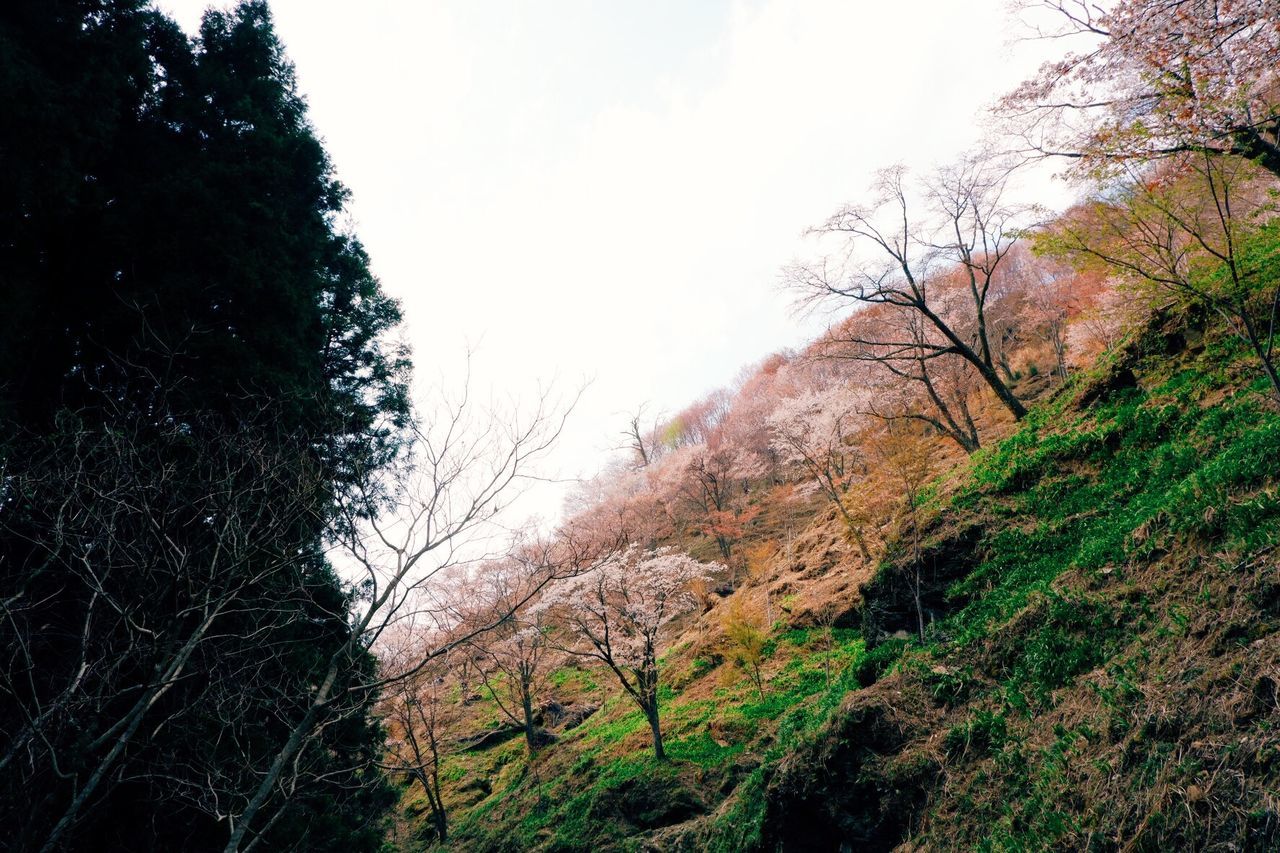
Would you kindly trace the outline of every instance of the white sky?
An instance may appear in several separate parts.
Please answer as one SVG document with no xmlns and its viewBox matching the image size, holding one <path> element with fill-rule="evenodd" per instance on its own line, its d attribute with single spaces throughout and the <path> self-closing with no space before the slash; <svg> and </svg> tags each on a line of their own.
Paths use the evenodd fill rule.
<svg viewBox="0 0 1280 853">
<path fill-rule="evenodd" d="M 780 266 L 807 253 L 800 232 L 859 194 L 875 169 L 899 160 L 924 169 L 975 142 L 984 105 L 1030 73 L 1050 45 L 1010 43 L 1019 32 L 1002 0 L 628 0 L 361 0 L 272 0 L 276 23 L 340 178 L 353 192 L 352 216 L 386 291 L 402 300 L 419 383 L 457 379 L 468 344 L 478 346 L 474 374 L 498 396 L 520 398 L 552 378 L 566 388 L 592 379 L 552 466 L 562 477 L 595 471 L 636 405 L 673 413 L 704 392 L 730 382 L 742 366 L 816 335 L 818 321 L 797 319 L 778 283 Z M 193 32 L 208 0 L 161 0 L 157 4 Z M 548 491 L 533 500 L 543 514 L 554 513 L 559 496 Z"/>
</svg>

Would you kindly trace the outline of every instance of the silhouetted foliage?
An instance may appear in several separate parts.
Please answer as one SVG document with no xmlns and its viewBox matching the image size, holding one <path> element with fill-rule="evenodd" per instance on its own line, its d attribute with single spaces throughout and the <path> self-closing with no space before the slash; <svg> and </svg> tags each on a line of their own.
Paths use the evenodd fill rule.
<svg viewBox="0 0 1280 853">
<path fill-rule="evenodd" d="M 196 40 L 139 0 L 17 1 L 0 7 L 0 86 L 7 116 L 0 127 L 0 612 L 0 742 L 0 816 L 14 849 L 192 850 L 221 848 L 264 767 L 305 710 L 317 676 L 347 640 L 350 595 L 328 565 L 323 549 L 340 488 L 369 480 L 396 455 L 407 417 L 407 354 L 385 342 L 400 318 L 397 304 L 382 293 L 359 242 L 338 225 L 347 196 L 312 129 L 264 1 L 206 15 Z M 270 850 L 289 842 L 313 850 L 377 849 L 389 793 L 375 765 L 383 734 L 367 713 L 375 696 L 354 690 L 347 710 L 304 750 L 249 834 Z M 367 682 L 375 664 L 364 650 L 346 660 L 342 681 Z"/>
</svg>

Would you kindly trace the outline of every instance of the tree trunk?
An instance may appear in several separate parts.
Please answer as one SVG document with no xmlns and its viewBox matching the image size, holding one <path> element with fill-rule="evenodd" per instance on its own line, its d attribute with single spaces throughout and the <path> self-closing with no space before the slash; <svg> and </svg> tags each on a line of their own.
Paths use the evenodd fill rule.
<svg viewBox="0 0 1280 853">
<path fill-rule="evenodd" d="M 528 685 L 525 685 L 522 694 L 524 733 L 528 749 L 531 754 L 537 752 L 539 746 L 536 739 L 537 731 L 537 726 L 535 725 L 531 694 Z"/>
<path fill-rule="evenodd" d="M 999 376 L 997 370 L 958 336 L 945 321 L 926 306 L 918 305 L 916 307 L 943 335 L 948 341 L 956 354 L 961 356 L 974 365 L 983 379 L 1013 416 L 1017 420 L 1022 420 L 1026 414 L 1026 409 Z"/>
<path fill-rule="evenodd" d="M 656 696 L 652 705 L 644 709 L 651 730 L 653 741 L 655 758 L 659 761 L 665 761 L 667 760 L 661 731 Z"/>
<path fill-rule="evenodd" d="M 1258 358 L 1269 381 L 1276 399 L 1280 402 L 1280 377 L 1272 360 L 1270 350 L 1270 341 L 1265 345 L 1249 314 L 1247 306 L 1240 308 L 1237 312 L 1241 318 L 1245 333 L 1245 337 Z"/>
<path fill-rule="evenodd" d="M 287 764 L 303 746 L 318 720 L 322 709 L 328 700 L 336 682 L 339 668 L 337 655 L 335 655 L 323 682 L 302 720 L 296 725 L 261 781 L 253 796 L 235 824 L 224 848 L 224 853 L 237 853 L 253 820 L 274 791 L 275 785 Z"/>
<path fill-rule="evenodd" d="M 427 797 L 430 811 L 432 824 L 436 831 L 438 841 L 444 843 L 447 839 L 447 816 L 442 803 L 436 795 L 430 778 L 419 768 L 411 773 L 421 784 Z"/>
<path fill-rule="evenodd" d="M 89 799 L 115 762 L 124 751 L 139 727 L 147 711 L 171 688 L 184 669 L 189 658 L 221 611 L 218 607 L 204 619 L 163 670 L 157 665 L 157 681 L 136 702 L 121 722 L 126 723 L 110 749 L 72 800 L 41 848 L 41 853 L 57 849 L 62 835 L 77 821 L 80 810 Z"/>
<path fill-rule="evenodd" d="M 834 501 L 839 512 L 846 524 L 864 562 L 868 565 L 873 561 L 867 544 L 862 526 L 855 521 L 837 494 Z"/>
<path fill-rule="evenodd" d="M 923 644 L 925 640 L 925 627 L 922 604 L 920 568 L 918 563 L 914 571 L 914 602 L 916 611 L 918 632 L 919 641 Z"/>
</svg>

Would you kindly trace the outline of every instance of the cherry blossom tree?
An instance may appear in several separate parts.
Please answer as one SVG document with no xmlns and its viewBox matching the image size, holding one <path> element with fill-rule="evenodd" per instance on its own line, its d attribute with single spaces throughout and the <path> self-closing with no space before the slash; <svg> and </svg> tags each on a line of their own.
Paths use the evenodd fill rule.
<svg viewBox="0 0 1280 853">
<path fill-rule="evenodd" d="M 1021 245 L 1010 257 L 1006 268 L 1010 307 L 1016 313 L 1012 321 L 1023 327 L 1023 335 L 1029 339 L 1040 339 L 1051 347 L 1055 361 L 1054 372 L 1064 380 L 1068 374 L 1068 323 L 1072 316 L 1079 312 L 1092 294 L 1080 286 L 1084 280 L 1068 264 L 1051 257 L 1034 255 Z"/>
<path fill-rule="evenodd" d="M 1067 349 L 1069 357 L 1076 366 L 1087 363 L 1086 359 L 1099 352 L 1112 350 L 1119 342 L 1125 330 L 1137 323 L 1143 306 L 1120 289 L 1114 281 L 1102 274 L 1086 271 L 1080 276 L 1092 278 L 1096 289 L 1091 298 L 1067 329 Z"/>
<path fill-rule="evenodd" d="M 1028 22 L 1041 37 L 1074 40 L 1080 47 L 1059 60 L 1050 62 L 1001 101 L 1000 110 L 1016 122 L 1031 151 L 1073 157 L 1093 165 L 1147 160 L 1179 152 L 1195 151 L 1244 156 L 1280 177 L 1280 20 L 1274 0 L 1120 0 L 1110 4 L 1084 0 L 1033 0 L 1022 4 Z"/>
<path fill-rule="evenodd" d="M 563 635 L 559 648 L 568 653 L 598 660 L 611 670 L 626 693 L 641 708 L 651 729 L 655 758 L 666 760 L 659 715 L 659 646 L 662 630 L 675 618 L 694 608 L 695 601 L 688 588 L 696 580 L 708 577 L 724 567 L 698 561 L 672 548 L 647 549 L 632 547 L 592 571 L 557 583 L 548 589 L 539 606 L 551 609 Z"/>
<path fill-rule="evenodd" d="M 546 665 L 548 661 L 550 627 L 547 608 L 536 602 L 520 606 L 525 590 L 531 582 L 536 583 L 546 559 L 539 547 L 505 560 L 491 562 L 472 580 L 472 586 L 480 588 L 479 596 L 482 602 L 473 620 L 482 624 L 493 621 L 493 615 L 504 616 L 493 630 L 472 637 L 467 644 L 477 657 L 478 673 L 490 697 L 503 715 L 522 729 L 529 752 L 534 753 L 552 739 L 536 722 L 535 704 L 545 689 Z"/>
<path fill-rule="evenodd" d="M 726 389 L 718 389 L 692 404 L 661 427 L 659 434 L 660 443 L 667 449 L 675 449 L 700 444 L 706 444 L 729 411 L 732 400 L 732 393 Z"/>
<path fill-rule="evenodd" d="M 672 517 L 656 486 L 669 462 L 662 458 L 649 467 L 638 471 L 626 463 L 607 466 L 600 474 L 582 483 L 566 502 L 566 509 L 574 535 L 581 539 L 594 541 L 599 551 L 607 551 L 618 543 L 652 547 L 675 533 Z"/>
<path fill-rule="evenodd" d="M 715 434 L 719 441 L 732 447 L 734 455 L 733 468 L 741 479 L 742 491 L 749 491 L 752 480 L 765 476 L 778 466 L 779 460 L 773 444 L 769 418 L 781 399 L 794 395 L 797 390 L 798 373 L 791 369 L 794 355 L 785 351 L 771 355 L 758 364 L 750 366 L 741 372 L 731 406 Z"/>
<path fill-rule="evenodd" d="M 421 785 L 427 800 L 431 824 L 436 840 L 442 843 L 448 839 L 448 816 L 441 790 L 440 769 L 447 752 L 446 731 L 460 719 L 460 710 L 450 696 L 453 686 L 448 680 L 452 662 L 449 653 L 435 658 L 426 666 L 415 669 L 409 677 L 394 680 L 384 694 L 378 707 L 387 733 L 387 755 L 382 764 L 383 769 L 406 776 Z M 406 668 L 420 648 L 441 645 L 441 641 L 409 635 L 393 655 L 383 647 L 384 665 L 393 669 Z"/>
<path fill-rule="evenodd" d="M 673 518 L 682 518 L 691 523 L 697 531 L 713 539 L 723 560 L 728 564 L 732 559 L 734 545 L 757 510 L 742 505 L 742 493 L 734 485 L 765 473 L 756 458 L 738 453 L 736 449 L 713 435 L 711 444 L 686 445 L 668 456 L 653 482 Z"/>
<path fill-rule="evenodd" d="M 812 488 L 834 505 L 847 526 L 865 562 L 871 559 L 864 530 L 864 519 L 854 516 L 846 502 L 846 492 L 854 479 L 866 473 L 863 449 L 856 439 L 866 425 L 865 410 L 869 402 L 860 391 L 844 386 L 827 386 L 781 401 L 770 417 L 774 446 L 783 462 L 802 470 Z"/>
</svg>

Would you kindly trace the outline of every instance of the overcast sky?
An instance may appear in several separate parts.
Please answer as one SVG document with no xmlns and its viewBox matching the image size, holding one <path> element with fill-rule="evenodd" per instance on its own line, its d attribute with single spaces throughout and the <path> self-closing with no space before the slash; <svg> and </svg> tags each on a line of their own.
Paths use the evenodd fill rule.
<svg viewBox="0 0 1280 853">
<path fill-rule="evenodd" d="M 730 383 L 743 365 L 813 337 L 820 321 L 797 318 L 778 284 L 780 266 L 807 252 L 801 231 L 860 194 L 874 170 L 899 160 L 920 169 L 947 159 L 979 139 L 983 107 L 1033 70 L 1046 46 L 1013 43 L 1018 31 L 1003 0 L 741 0 L 528 0 L 272 0 L 274 15 L 317 127 L 352 198 L 353 221 L 386 291 L 402 300 L 419 383 L 457 380 L 467 346 L 477 347 L 476 382 L 499 396 L 525 397 L 541 382 L 556 381 L 566 388 L 591 380 L 552 467 L 561 477 L 595 471 L 636 405 L 673 413 L 705 391 Z M 208 0 L 162 0 L 157 4 L 193 33 Z M 539 499 L 544 515 L 558 499 L 549 492 Z"/>
</svg>

